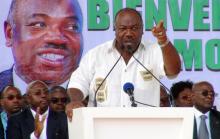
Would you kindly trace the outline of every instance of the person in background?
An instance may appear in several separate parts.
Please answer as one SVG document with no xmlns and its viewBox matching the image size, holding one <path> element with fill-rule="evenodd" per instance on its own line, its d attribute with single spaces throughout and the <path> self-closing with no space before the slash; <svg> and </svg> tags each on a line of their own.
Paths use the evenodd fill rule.
<svg viewBox="0 0 220 139">
<path fill-rule="evenodd" d="M 76 108 L 84 106 L 82 102 L 88 95 L 89 97 L 88 106 L 113 107 L 131 107 L 131 102 L 128 95 L 123 90 L 123 85 L 129 82 L 133 83 L 135 87 L 134 92 L 134 96 L 135 100 L 149 105 L 156 106 L 160 106 L 160 85 L 156 79 L 148 72 L 150 72 L 158 78 L 162 78 L 164 76 L 171 77 L 175 77 L 180 71 L 181 64 L 179 55 L 174 47 L 167 37 L 166 31 L 161 20 L 152 30 L 153 35 L 157 38 L 157 43 L 153 43 L 142 39 L 143 31 L 143 21 L 140 13 L 134 9 L 128 8 L 124 8 L 117 13 L 115 17 L 114 30 L 115 28 L 115 39 L 100 45 L 90 50 L 82 59 L 78 68 L 72 73 L 68 87 L 68 91 L 71 101 L 67 106 L 66 111 L 70 118 L 72 114 L 72 108 Z M 137 104 L 137 106 L 145 106 L 141 104 Z"/>
<path fill-rule="evenodd" d="M 49 110 L 49 92 L 48 87 L 44 82 L 37 80 L 32 82 L 28 85 L 26 93 L 27 95 L 27 100 L 29 104 L 29 107 L 23 110 L 21 113 L 11 116 L 8 121 L 8 125 L 7 129 L 6 134 L 7 139 L 68 139 L 68 135 L 67 118 L 64 112 L 63 113 L 59 112 L 55 112 L 51 110 Z"/>
<path fill-rule="evenodd" d="M 6 41 L 6 46 L 11 48 L 14 60 L 14 64 L 11 68 L 0 73 L 0 90 L 8 85 L 13 85 L 21 90 L 22 95 L 24 94 L 28 83 L 35 80 L 40 80 L 45 82 L 50 87 L 58 85 L 62 86 L 66 89 L 71 74 L 78 66 L 83 50 L 82 21 L 82 12 L 78 0 L 12 0 L 7 19 L 4 23 L 4 30 Z"/>
<path fill-rule="evenodd" d="M 0 115 L 2 124 L 3 126 L 5 139 L 6 139 L 6 131 L 8 119 L 10 117 L 14 114 L 20 112 L 21 112 L 22 108 L 22 98 L 21 93 L 19 89 L 13 86 L 6 86 L 3 90 L 2 94 L 0 94 L 1 107 L 3 111 L 2 111 Z"/>
<path fill-rule="evenodd" d="M 56 86 L 52 87 L 49 91 L 49 98 L 50 102 L 49 105 L 50 109 L 54 111 L 59 111 L 57 112 L 61 111 L 65 112 L 65 107 L 66 105 L 69 101 L 67 93 L 65 88 L 64 88 L 60 86 Z"/>
<path fill-rule="evenodd" d="M 193 106 L 192 99 L 192 90 L 193 82 L 189 81 L 180 81 L 178 82 L 177 82 L 172 85 L 170 90 L 173 97 L 175 106 L 178 107 L 191 107 Z"/>
<path fill-rule="evenodd" d="M 170 96 L 167 92 L 163 86 L 160 86 L 160 107 L 170 107 L 170 100 L 169 102 Z"/>
<path fill-rule="evenodd" d="M 205 81 L 201 81 L 194 84 L 192 89 L 193 93 L 193 102 L 195 118 L 194 130 L 194 134 L 193 139 L 219 139 L 220 137 L 220 112 L 216 111 L 217 110 L 212 109 L 215 97 L 215 93 L 216 94 L 213 87 L 210 82 Z"/>
</svg>

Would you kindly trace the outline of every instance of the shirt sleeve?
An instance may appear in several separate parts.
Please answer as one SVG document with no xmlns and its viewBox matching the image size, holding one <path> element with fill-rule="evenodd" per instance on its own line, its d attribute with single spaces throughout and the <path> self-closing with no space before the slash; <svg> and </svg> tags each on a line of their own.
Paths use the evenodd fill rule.
<svg viewBox="0 0 220 139">
<path fill-rule="evenodd" d="M 165 76 L 166 76 L 165 70 L 164 67 L 164 63 L 162 51 L 160 46 L 156 43 L 155 44 L 154 43 L 152 47 L 153 51 L 152 54 L 155 72 L 154 74 L 158 75 L 157 76 L 157 77 L 161 78 Z"/>
<path fill-rule="evenodd" d="M 92 57 L 90 53 L 87 53 L 82 59 L 79 66 L 72 74 L 70 78 L 69 85 L 68 83 L 68 88 L 75 88 L 80 89 L 84 96 L 84 99 L 89 93 L 90 84 L 93 72 L 92 69 L 93 62 L 92 61 Z"/>
</svg>

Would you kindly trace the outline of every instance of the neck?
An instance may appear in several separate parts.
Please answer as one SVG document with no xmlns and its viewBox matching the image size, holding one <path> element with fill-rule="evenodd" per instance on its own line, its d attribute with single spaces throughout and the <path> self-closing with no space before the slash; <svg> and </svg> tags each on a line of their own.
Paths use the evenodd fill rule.
<svg viewBox="0 0 220 139">
<path fill-rule="evenodd" d="M 125 65 L 127 65 L 133 54 L 125 49 L 122 45 L 122 47 L 116 45 L 116 48 L 117 50 L 123 58 L 125 63 L 127 64 Z"/>
<path fill-rule="evenodd" d="M 198 107 L 196 107 L 198 110 L 204 114 L 208 112 L 210 109 Z"/>
</svg>

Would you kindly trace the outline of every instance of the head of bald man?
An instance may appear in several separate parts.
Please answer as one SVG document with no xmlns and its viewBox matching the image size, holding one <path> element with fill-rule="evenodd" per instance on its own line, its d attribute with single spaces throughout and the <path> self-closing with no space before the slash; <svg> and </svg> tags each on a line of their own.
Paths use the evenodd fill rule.
<svg viewBox="0 0 220 139">
<path fill-rule="evenodd" d="M 26 98 L 28 102 L 28 103 L 32 109 L 36 111 L 39 106 L 40 110 L 40 113 L 44 113 L 48 108 L 49 102 L 49 92 L 48 87 L 44 82 L 37 80 L 32 82 L 28 85 L 26 93 L 26 96 L 27 94 Z"/>
<path fill-rule="evenodd" d="M 215 97 L 215 92 L 213 87 L 210 82 L 204 81 L 199 82 L 194 84 L 192 89 L 193 93 L 193 103 L 196 108 L 203 113 L 205 113 L 209 111 L 213 106 L 214 101 Z"/>
</svg>

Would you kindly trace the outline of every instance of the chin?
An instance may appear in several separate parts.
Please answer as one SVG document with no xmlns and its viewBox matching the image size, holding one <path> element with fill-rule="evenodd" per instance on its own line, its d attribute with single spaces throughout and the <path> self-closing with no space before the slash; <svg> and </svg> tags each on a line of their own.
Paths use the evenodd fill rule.
<svg viewBox="0 0 220 139">
<path fill-rule="evenodd" d="M 37 79 L 44 81 L 46 81 L 51 82 L 49 81 L 54 82 L 55 82 L 63 80 L 65 77 L 61 71 L 46 71 L 48 72 L 43 72 L 38 74 Z"/>
</svg>

